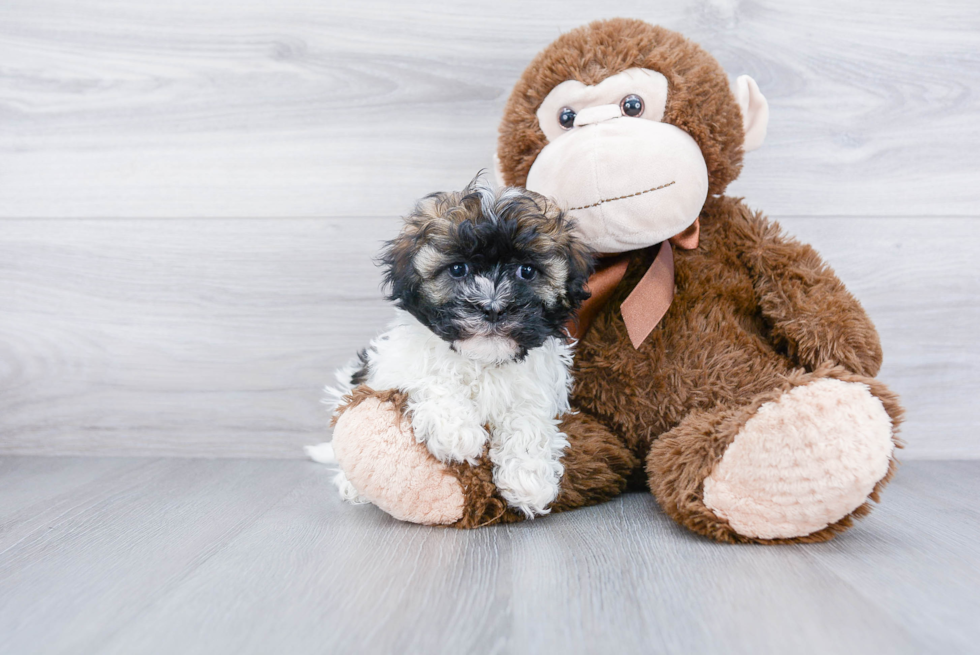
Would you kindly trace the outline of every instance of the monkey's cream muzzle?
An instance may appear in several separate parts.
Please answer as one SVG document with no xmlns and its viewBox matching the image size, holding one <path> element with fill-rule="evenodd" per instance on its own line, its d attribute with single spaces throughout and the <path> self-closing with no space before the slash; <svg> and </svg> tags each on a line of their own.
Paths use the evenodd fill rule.
<svg viewBox="0 0 980 655">
<path fill-rule="evenodd" d="M 696 220 L 707 197 L 708 175 L 704 159 L 696 142 L 683 130 L 668 124 L 622 116 L 617 104 L 585 108 L 577 115 L 574 128 L 555 139 L 542 150 L 529 171 L 527 189 L 555 198 L 576 219 L 583 240 L 598 252 L 615 253 L 639 249 L 661 242 L 683 231 Z"/>
<path fill-rule="evenodd" d="M 540 127 L 549 142 L 539 153 L 527 176 L 526 188 L 556 199 L 576 220 L 584 241 L 599 252 L 616 253 L 644 248 L 663 241 L 685 230 L 696 220 L 707 196 L 708 178 L 706 164 L 697 143 L 681 129 L 663 122 L 669 86 L 665 76 L 653 70 L 632 68 L 612 76 L 593 86 L 572 79 L 556 86 L 543 101 L 536 113 Z M 630 97 L 643 103 L 641 111 L 627 113 L 624 103 Z M 563 122 L 564 112 L 574 112 L 574 123 Z"/>
</svg>

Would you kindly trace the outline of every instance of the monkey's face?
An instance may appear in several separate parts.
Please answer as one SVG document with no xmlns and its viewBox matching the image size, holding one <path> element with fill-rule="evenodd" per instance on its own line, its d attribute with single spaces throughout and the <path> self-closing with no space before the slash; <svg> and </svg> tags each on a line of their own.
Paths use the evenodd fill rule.
<svg viewBox="0 0 980 655">
<path fill-rule="evenodd" d="M 697 219 L 708 194 L 720 194 L 739 173 L 743 151 L 759 146 L 765 134 L 769 109 L 753 80 L 743 75 L 733 95 L 726 73 L 712 56 L 677 33 L 636 20 L 614 19 L 595 22 L 562 35 L 541 52 L 525 71 L 508 100 L 500 130 L 497 171 L 501 180 L 553 197 L 576 219 L 585 242 L 599 252 L 622 252 L 649 246 L 681 233 Z"/>
<path fill-rule="evenodd" d="M 539 195 L 518 189 L 494 190 L 472 183 L 461 193 L 429 195 L 408 218 L 399 237 L 388 243 L 382 256 L 390 298 L 462 354 L 487 363 L 500 363 L 524 358 L 528 351 L 543 344 L 548 337 L 563 337 L 565 324 L 588 295 L 584 288 L 592 266 L 591 252 L 575 236 L 572 222 L 552 203 Z"/>
<path fill-rule="evenodd" d="M 645 247 L 664 240 L 686 229 L 697 217 L 708 193 L 708 170 L 697 143 L 683 130 L 663 122 L 668 90 L 667 78 L 655 71 L 633 68 L 612 76 L 591 87 L 573 79 L 560 84 L 547 95 L 536 114 L 541 129 L 548 141 L 531 167 L 527 179 L 527 188 L 561 200 L 576 218 L 585 241 L 600 252 L 621 252 Z"/>
</svg>

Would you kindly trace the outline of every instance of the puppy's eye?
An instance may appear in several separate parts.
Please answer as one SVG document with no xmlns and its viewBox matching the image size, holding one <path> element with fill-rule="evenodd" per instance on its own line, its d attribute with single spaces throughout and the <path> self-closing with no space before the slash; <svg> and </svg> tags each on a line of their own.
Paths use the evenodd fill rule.
<svg viewBox="0 0 980 655">
<path fill-rule="evenodd" d="M 642 99 L 638 96 L 634 94 L 624 97 L 620 104 L 622 112 L 625 116 L 636 117 L 642 114 L 644 107 Z"/>
<path fill-rule="evenodd" d="M 576 116 L 576 112 L 569 107 L 564 107 L 559 111 L 558 121 L 563 130 L 569 130 L 573 127 Z"/>
<path fill-rule="evenodd" d="M 465 276 L 469 271 L 467 263 L 455 263 L 450 265 L 448 269 L 450 276 L 454 278 L 461 278 Z"/>
<path fill-rule="evenodd" d="M 518 268 L 517 275 L 520 279 L 528 281 L 533 279 L 536 275 L 537 272 L 534 266 L 528 264 L 524 264 Z"/>
</svg>

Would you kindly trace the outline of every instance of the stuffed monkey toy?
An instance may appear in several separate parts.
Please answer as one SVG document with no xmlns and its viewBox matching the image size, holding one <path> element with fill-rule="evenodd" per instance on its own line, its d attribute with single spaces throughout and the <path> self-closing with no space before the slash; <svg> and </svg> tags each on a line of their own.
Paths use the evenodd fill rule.
<svg viewBox="0 0 980 655">
<path fill-rule="evenodd" d="M 496 160 L 499 181 L 554 197 L 577 221 L 583 240 L 602 256 L 589 285 L 592 296 L 570 328 L 577 339 L 572 409 L 560 424 L 568 440 L 559 495 L 549 510 L 564 511 L 609 500 L 629 488 L 650 490 L 668 516 L 689 529 L 718 541 L 776 543 L 825 541 L 849 527 L 853 519 L 865 514 L 895 470 L 896 431 L 903 413 L 896 396 L 874 378 L 883 360 L 877 332 L 861 306 L 813 249 L 783 234 L 778 226 L 723 192 L 739 173 L 744 152 L 762 144 L 769 109 L 754 80 L 743 75 L 732 88 L 717 60 L 677 33 L 636 20 L 615 19 L 593 23 L 560 36 L 534 59 L 515 86 L 503 114 Z M 399 390 L 357 387 L 335 414 L 333 454 L 359 494 L 400 520 L 467 528 L 524 519 L 494 488 L 489 462 L 443 464 L 414 439 Z"/>
</svg>

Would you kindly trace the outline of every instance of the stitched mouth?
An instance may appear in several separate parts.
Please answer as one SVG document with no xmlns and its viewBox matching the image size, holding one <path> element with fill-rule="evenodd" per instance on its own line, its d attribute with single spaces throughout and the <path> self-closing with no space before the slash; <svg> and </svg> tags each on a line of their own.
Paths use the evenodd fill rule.
<svg viewBox="0 0 980 655">
<path fill-rule="evenodd" d="M 568 211 L 573 211 L 596 207 L 603 204 L 629 198 L 635 197 L 663 189 L 675 184 L 676 180 L 671 182 L 642 191 L 617 197 L 613 198 L 599 200 L 599 201 L 591 204 L 582 206 L 569 208 Z"/>
</svg>

